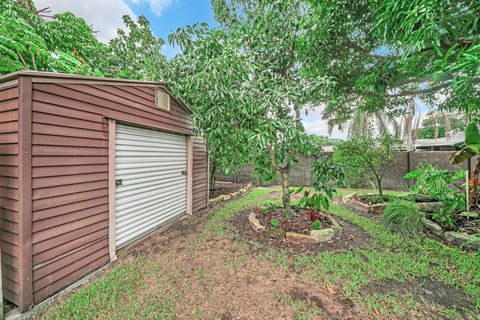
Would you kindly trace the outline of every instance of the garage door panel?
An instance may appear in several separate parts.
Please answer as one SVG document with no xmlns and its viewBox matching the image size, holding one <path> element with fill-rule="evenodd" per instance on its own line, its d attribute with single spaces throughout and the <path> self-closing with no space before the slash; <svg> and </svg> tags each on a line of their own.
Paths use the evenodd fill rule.
<svg viewBox="0 0 480 320">
<path fill-rule="evenodd" d="M 186 199 L 186 195 L 179 195 L 175 193 L 171 193 L 163 198 L 141 203 L 134 206 L 127 207 L 123 209 L 125 214 L 120 217 L 118 217 L 116 223 L 120 224 L 121 223 L 130 220 L 130 215 L 134 213 L 139 215 L 143 212 L 147 210 L 152 210 L 150 209 L 160 207 L 176 197 L 181 200 L 184 198 Z"/>
<path fill-rule="evenodd" d="M 119 233 L 126 232 L 133 229 L 138 226 L 142 225 L 146 225 L 152 223 L 156 218 L 161 219 L 167 217 L 164 215 L 157 215 L 159 216 L 152 219 L 149 213 L 151 210 L 170 212 L 173 210 L 177 210 L 177 212 L 182 211 L 175 206 L 176 199 L 172 198 L 167 201 L 162 203 L 158 203 L 155 205 L 151 205 L 144 208 L 136 213 L 136 218 L 134 222 L 126 220 L 120 221 L 117 222 L 117 232 Z"/>
<path fill-rule="evenodd" d="M 153 230 L 174 219 L 186 214 L 186 177 L 183 172 L 187 169 L 187 149 L 185 136 L 147 129 L 134 127 L 121 124 L 117 124 L 116 141 L 116 180 L 121 180 L 121 184 L 116 186 L 116 220 L 115 225 L 117 249 L 145 235 Z"/>
</svg>

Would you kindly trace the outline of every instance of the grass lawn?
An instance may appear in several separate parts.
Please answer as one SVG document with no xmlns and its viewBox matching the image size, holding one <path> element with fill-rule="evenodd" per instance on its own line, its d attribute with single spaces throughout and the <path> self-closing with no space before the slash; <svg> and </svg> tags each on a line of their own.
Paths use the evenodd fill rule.
<svg viewBox="0 0 480 320">
<path fill-rule="evenodd" d="M 212 210 L 209 214 L 193 217 L 167 232 L 153 236 L 142 243 L 130 254 L 123 257 L 103 275 L 44 311 L 38 318 L 45 319 L 478 319 L 480 307 L 480 257 L 463 253 L 426 238 L 410 239 L 392 233 L 380 224 L 335 205 L 331 206 L 330 213 L 362 228 L 371 238 L 371 244 L 366 248 L 333 253 L 327 251 L 313 255 L 303 255 L 250 242 L 237 233 L 231 222 L 233 217 L 251 207 L 270 202 L 268 194 L 279 189 L 273 188 L 257 188 L 242 198 Z"/>
</svg>

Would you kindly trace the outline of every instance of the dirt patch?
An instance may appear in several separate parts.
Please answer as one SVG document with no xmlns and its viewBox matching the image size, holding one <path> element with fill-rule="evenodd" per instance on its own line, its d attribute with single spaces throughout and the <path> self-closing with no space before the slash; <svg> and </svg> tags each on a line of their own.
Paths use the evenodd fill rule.
<svg viewBox="0 0 480 320">
<path fill-rule="evenodd" d="M 219 238 L 212 235 L 198 243 L 197 228 L 190 223 L 185 226 L 181 223 L 166 232 L 153 236 L 139 246 L 138 251 L 148 255 L 148 264 L 141 266 L 140 274 L 144 275 L 139 281 L 138 296 L 148 305 L 150 298 L 160 299 L 175 294 L 174 302 L 177 319 L 190 319 L 198 317 L 204 319 L 294 319 L 294 309 L 282 298 L 291 294 L 293 299 L 306 299 L 323 308 L 316 319 L 369 319 L 368 315 L 365 314 L 343 295 L 339 287 L 327 287 L 321 284 L 308 282 L 299 274 L 282 268 L 274 267 L 271 262 L 257 259 L 250 251 L 232 238 Z M 119 301 L 120 305 L 134 302 Z M 123 261 L 132 259 L 133 255 L 129 255 Z M 209 215 L 204 211 L 204 217 Z"/>
<path fill-rule="evenodd" d="M 315 294 L 306 292 L 298 288 L 292 288 L 289 292 L 289 296 L 293 299 L 302 301 L 308 304 L 313 305 L 324 314 L 329 319 L 335 320 L 338 319 L 356 319 L 358 318 L 353 318 L 345 314 L 344 310 L 347 310 L 351 312 L 355 312 L 355 306 L 354 302 L 346 297 L 341 293 L 337 290 L 327 286 L 327 290 L 330 294 L 330 298 L 336 302 L 321 300 L 323 299 Z"/>
<path fill-rule="evenodd" d="M 459 310 L 476 310 L 475 306 L 466 294 L 452 286 L 433 280 L 427 277 L 422 277 L 408 282 L 402 283 L 396 280 L 386 280 L 379 283 L 374 283 L 365 288 L 365 292 L 371 294 L 377 293 L 382 294 L 386 294 L 394 292 L 398 294 L 411 296 L 415 300 L 419 302 L 434 304 L 448 308 L 453 308 Z"/>
<path fill-rule="evenodd" d="M 247 183 L 237 183 L 221 182 L 217 182 L 215 185 L 215 189 L 210 191 L 209 195 L 209 199 L 214 199 L 219 196 L 223 195 L 227 195 L 235 192 L 247 186 Z"/>
<path fill-rule="evenodd" d="M 313 254 L 324 251 L 339 252 L 349 250 L 356 248 L 365 249 L 369 247 L 371 240 L 370 236 L 360 228 L 338 217 L 334 217 L 343 228 L 341 237 L 337 237 L 330 241 L 321 243 L 303 244 L 293 244 L 280 239 L 272 239 L 266 238 L 260 233 L 254 231 L 250 225 L 248 217 L 252 210 L 245 210 L 236 216 L 232 221 L 232 226 L 239 234 L 239 236 L 243 237 L 254 243 L 259 243 L 268 246 L 273 246 L 278 248 L 285 249 L 290 252 L 300 254 Z"/>
</svg>

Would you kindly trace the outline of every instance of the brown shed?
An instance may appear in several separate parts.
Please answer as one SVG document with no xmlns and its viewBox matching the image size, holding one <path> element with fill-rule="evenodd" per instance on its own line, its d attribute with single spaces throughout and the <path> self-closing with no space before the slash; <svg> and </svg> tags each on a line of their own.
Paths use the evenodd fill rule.
<svg viewBox="0 0 480 320">
<path fill-rule="evenodd" d="M 18 72 L 0 77 L 0 217 L 3 287 L 4 297 L 16 305 L 23 311 L 75 282 L 95 270 L 116 259 L 117 250 L 177 219 L 206 207 L 208 194 L 207 152 L 203 141 L 194 137 L 189 109 L 173 96 L 163 83 L 87 77 L 74 75 L 32 72 Z"/>
</svg>

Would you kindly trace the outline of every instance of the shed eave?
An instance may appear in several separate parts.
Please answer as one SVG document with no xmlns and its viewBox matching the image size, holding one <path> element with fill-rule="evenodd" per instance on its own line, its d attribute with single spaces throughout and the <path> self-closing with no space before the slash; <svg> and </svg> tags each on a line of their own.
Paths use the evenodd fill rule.
<svg viewBox="0 0 480 320">
<path fill-rule="evenodd" d="M 103 82 L 115 82 L 122 83 L 143 84 L 147 84 L 159 86 L 163 86 L 167 85 L 163 82 L 153 81 L 147 81 L 127 79 L 123 79 L 102 77 L 86 76 L 73 74 L 50 72 L 31 71 L 25 70 L 19 71 L 0 76 L 0 83 L 11 80 L 16 79 L 22 76 L 26 76 L 38 78 L 57 79 L 83 80 Z"/>
<path fill-rule="evenodd" d="M 185 110 L 191 114 L 192 112 L 191 108 L 182 101 L 173 95 L 169 85 L 162 81 L 146 81 L 140 80 L 124 79 L 101 77 L 88 76 L 73 74 L 49 72 L 32 71 L 26 70 L 22 70 L 0 76 L 0 84 L 16 80 L 23 76 L 32 77 L 35 83 L 35 78 L 44 80 L 46 83 L 50 78 L 54 83 L 62 80 L 79 81 L 90 81 L 97 82 L 100 84 L 109 84 L 116 83 L 120 84 L 143 85 L 155 86 L 164 88 Z"/>
</svg>

